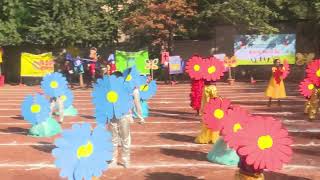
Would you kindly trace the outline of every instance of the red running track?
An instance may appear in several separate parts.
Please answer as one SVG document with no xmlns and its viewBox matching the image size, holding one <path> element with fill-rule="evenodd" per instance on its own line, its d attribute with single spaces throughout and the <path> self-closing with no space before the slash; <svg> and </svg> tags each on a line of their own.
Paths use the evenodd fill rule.
<svg viewBox="0 0 320 180">
<path fill-rule="evenodd" d="M 101 179 L 170 180 L 197 180 L 204 179 L 208 180 L 233 179 L 236 168 L 227 167 L 211 163 L 206 160 L 206 156 L 212 145 L 204 145 L 194 144 L 193 141 L 200 129 L 199 118 L 195 116 L 195 112 L 189 107 L 189 98 L 190 86 L 186 84 L 179 84 L 175 86 L 171 86 L 160 84 L 157 95 L 150 102 L 151 113 L 145 125 L 132 124 L 132 163 L 130 168 L 126 169 L 120 167 L 109 168 L 103 175 Z M 320 179 L 320 124 L 318 120 L 314 122 L 308 122 L 302 112 L 303 110 L 304 100 L 297 92 L 298 84 L 286 84 L 288 98 L 284 100 L 281 109 L 276 106 L 268 108 L 266 99 L 263 93 L 267 83 L 259 83 L 255 85 L 244 83 L 238 83 L 232 87 L 221 82 L 218 86 L 219 95 L 231 99 L 233 103 L 249 109 L 253 114 L 269 116 L 280 118 L 288 129 L 294 140 L 294 153 L 292 161 L 279 172 L 265 172 L 266 180 L 287 180 Z M 0 168 L 1 180 L 55 180 L 60 179 L 58 170 L 54 166 L 51 151 L 53 147 L 54 138 L 34 138 L 26 135 L 30 125 L 20 117 L 20 105 L 25 95 L 39 91 L 39 87 L 4 86 L 0 88 Z M 75 89 L 75 106 L 81 113 L 76 117 L 66 117 L 62 128 L 69 128 L 73 123 L 82 122 L 89 122 L 94 124 L 93 109 L 91 102 L 91 89 L 83 90 Z"/>
</svg>

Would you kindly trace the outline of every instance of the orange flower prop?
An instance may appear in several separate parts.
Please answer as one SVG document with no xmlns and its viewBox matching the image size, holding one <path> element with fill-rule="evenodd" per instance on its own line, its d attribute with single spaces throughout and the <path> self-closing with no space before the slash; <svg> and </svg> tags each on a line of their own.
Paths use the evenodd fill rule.
<svg viewBox="0 0 320 180">
<path fill-rule="evenodd" d="M 193 79 L 198 80 L 202 78 L 203 76 L 204 61 L 203 61 L 202 57 L 195 55 L 191 57 L 186 64 L 186 71 L 192 80 Z"/>
<path fill-rule="evenodd" d="M 313 61 L 312 61 L 308 66 L 306 70 L 307 74 L 307 76 L 315 85 L 320 86 L 320 59 L 318 59 Z"/>
<path fill-rule="evenodd" d="M 299 90 L 302 95 L 307 98 L 311 98 L 310 97 L 312 94 L 313 89 L 316 88 L 316 87 L 309 78 L 305 78 L 300 84 L 299 86 Z"/>
<path fill-rule="evenodd" d="M 245 110 L 239 107 L 232 107 L 234 108 L 228 110 L 226 119 L 224 121 L 224 126 L 221 133 L 222 134 L 224 139 L 230 147 L 236 149 L 238 148 L 237 144 L 238 138 L 237 136 L 238 134 L 243 128 L 252 118 L 252 116 Z"/>
<path fill-rule="evenodd" d="M 238 134 L 237 145 L 239 148 L 237 153 L 245 159 L 246 164 L 250 165 L 256 170 L 261 170 L 265 169 L 272 170 L 280 170 L 283 164 L 284 163 L 288 163 L 291 158 L 292 152 L 290 145 L 292 144 L 292 140 L 288 135 L 288 131 L 281 126 L 281 122 L 276 120 L 271 117 L 264 117 L 256 116 L 253 120 L 246 124 L 243 129 Z"/>
<path fill-rule="evenodd" d="M 224 74 L 225 69 L 224 65 L 222 61 L 220 61 L 214 57 L 210 57 L 206 59 L 205 60 L 203 72 L 203 78 L 208 81 L 215 81 L 220 79 Z"/>
<path fill-rule="evenodd" d="M 208 125 L 208 129 L 209 128 L 213 131 L 219 131 L 223 128 L 223 124 L 227 116 L 227 112 L 229 107 L 230 107 L 230 101 L 226 99 L 214 98 L 216 99 L 212 99 L 205 105 L 204 110 L 204 114 L 203 119 L 204 117 L 204 123 Z"/>
</svg>

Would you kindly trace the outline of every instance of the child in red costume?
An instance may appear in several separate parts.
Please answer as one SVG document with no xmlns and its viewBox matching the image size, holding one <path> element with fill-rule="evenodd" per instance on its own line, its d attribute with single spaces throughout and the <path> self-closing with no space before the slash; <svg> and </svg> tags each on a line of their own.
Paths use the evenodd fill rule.
<svg viewBox="0 0 320 180">
<path fill-rule="evenodd" d="M 90 49 L 90 53 L 89 58 L 93 61 L 88 64 L 88 65 L 92 81 L 95 81 L 95 75 L 96 63 L 98 59 L 97 50 L 97 48 L 93 47 Z"/>
<path fill-rule="evenodd" d="M 201 104 L 202 95 L 204 84 L 204 80 L 202 79 L 198 80 L 192 80 L 191 89 L 190 97 L 191 99 L 191 104 L 190 104 L 193 109 L 196 110 L 198 115 L 199 115 Z"/>
</svg>

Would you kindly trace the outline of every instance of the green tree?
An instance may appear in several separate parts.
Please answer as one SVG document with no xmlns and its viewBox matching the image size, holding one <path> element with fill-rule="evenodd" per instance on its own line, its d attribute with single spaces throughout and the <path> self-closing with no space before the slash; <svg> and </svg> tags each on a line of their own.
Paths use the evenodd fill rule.
<svg viewBox="0 0 320 180">
<path fill-rule="evenodd" d="M 80 45 L 88 47 L 92 45 L 97 46 L 112 44 L 117 37 L 118 18 L 117 17 L 118 14 L 113 11 L 107 12 L 102 8 L 104 5 L 113 3 L 116 1 L 98 0 L 54 0 L 50 1 L 44 0 L 29 0 L 27 3 L 27 7 L 30 14 L 30 18 L 27 25 L 28 31 L 25 40 L 30 43 L 43 44 L 47 44 L 57 46 Z"/>
<path fill-rule="evenodd" d="M 136 42 L 134 43 L 139 45 L 143 44 L 146 45 L 150 44 L 155 47 L 162 47 L 168 50 L 172 50 L 172 46 L 173 36 L 182 32 L 186 32 L 185 25 L 186 21 L 196 14 L 194 8 L 195 4 L 186 0 L 169 0 L 163 1 L 151 0 L 149 1 L 135 1 L 129 9 L 130 13 L 128 15 L 123 21 L 123 28 L 124 32 L 130 36 L 130 40 Z"/>
<path fill-rule="evenodd" d="M 199 22 L 203 22 L 214 25 L 219 23 L 235 25 L 233 26 L 237 28 L 241 27 L 248 31 L 251 31 L 267 33 L 274 32 L 278 31 L 277 28 L 273 27 L 271 23 L 273 19 L 277 18 L 277 14 L 268 6 L 261 1 L 257 0 L 198 0 L 199 15 L 197 17 Z"/>
<path fill-rule="evenodd" d="M 23 19 L 25 11 L 24 9 L 23 2 L 18 0 L 1 0 L 0 3 L 0 46 L 14 45 L 18 44 L 22 42 L 22 38 L 20 30 L 21 26 L 23 26 Z"/>
</svg>

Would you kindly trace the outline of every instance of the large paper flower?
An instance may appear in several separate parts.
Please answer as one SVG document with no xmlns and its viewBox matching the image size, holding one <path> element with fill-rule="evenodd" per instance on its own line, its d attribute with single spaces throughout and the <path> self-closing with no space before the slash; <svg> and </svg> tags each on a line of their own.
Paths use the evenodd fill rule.
<svg viewBox="0 0 320 180">
<path fill-rule="evenodd" d="M 212 99 L 205 105 L 204 110 L 204 116 L 203 116 L 205 124 L 207 124 L 209 129 L 210 128 L 213 131 L 220 131 L 223 127 L 224 120 L 226 119 L 228 109 L 230 106 L 230 101 L 226 99 L 216 98 L 214 99 Z"/>
<path fill-rule="evenodd" d="M 66 90 L 68 88 L 66 78 L 61 75 L 63 74 L 55 72 L 47 75 L 44 77 L 41 83 L 41 88 L 43 89 L 44 93 L 52 97 L 57 97 L 63 95 L 63 94 Z"/>
<path fill-rule="evenodd" d="M 224 74 L 223 74 L 225 69 L 224 64 L 223 62 L 218 60 L 214 57 L 210 57 L 206 59 L 205 60 L 203 71 L 203 78 L 207 80 L 208 81 L 215 81 L 220 79 Z"/>
<path fill-rule="evenodd" d="M 52 153 L 55 158 L 55 166 L 61 169 L 60 176 L 62 177 L 66 177 L 70 180 L 90 180 L 93 176 L 97 177 L 101 176 L 103 171 L 107 169 L 108 165 L 107 161 L 109 161 L 112 159 L 113 147 L 111 139 L 111 133 L 107 131 L 103 126 L 97 126 L 91 133 L 91 127 L 89 123 L 85 123 L 81 125 L 79 124 L 74 124 L 71 129 L 66 130 L 62 133 L 62 137 L 56 140 L 55 143 L 56 148 L 52 150 Z"/>
<path fill-rule="evenodd" d="M 36 96 L 30 96 L 32 95 L 27 96 L 24 100 L 21 107 L 22 117 L 23 115 L 24 119 L 31 123 L 33 125 L 38 124 L 44 121 L 46 121 L 50 114 L 50 104 L 48 100 L 43 96 L 39 94 L 34 95 Z"/>
<path fill-rule="evenodd" d="M 140 85 L 139 90 L 140 94 L 140 98 L 143 100 L 148 100 L 153 96 L 155 95 L 157 90 L 157 86 L 156 81 L 152 80 L 152 81 L 146 84 L 144 84 Z"/>
<path fill-rule="evenodd" d="M 132 67 L 125 70 L 123 74 L 125 86 L 126 85 L 129 89 L 131 92 L 135 87 L 139 87 L 141 85 L 140 80 L 140 75 L 136 67 L 137 66 L 132 66 Z"/>
<path fill-rule="evenodd" d="M 312 61 L 308 66 L 306 70 L 307 74 L 307 76 L 315 85 L 320 86 L 320 59 L 318 59 L 313 61 Z"/>
<path fill-rule="evenodd" d="M 104 124 L 108 121 L 115 117 L 117 119 L 121 118 L 123 115 L 127 114 L 132 106 L 132 103 L 129 103 L 131 100 L 129 93 L 123 83 L 124 79 L 121 77 L 117 77 L 113 75 L 111 76 L 105 76 L 95 84 L 93 90 L 92 94 L 93 98 L 93 103 L 95 106 L 95 114 L 97 122 Z"/>
<path fill-rule="evenodd" d="M 66 90 L 60 97 L 64 104 L 64 107 L 65 109 L 69 107 L 73 104 L 74 96 L 71 90 L 70 89 L 66 89 Z"/>
<path fill-rule="evenodd" d="M 312 95 L 312 91 L 316 88 L 315 86 L 309 78 L 305 78 L 300 84 L 299 86 L 299 90 L 302 95 L 307 98 L 308 98 Z"/>
<path fill-rule="evenodd" d="M 222 133 L 224 139 L 231 148 L 237 149 L 237 143 L 236 143 L 238 139 L 237 135 L 250 120 L 252 118 L 247 111 L 239 107 L 232 107 L 234 108 L 228 110 L 226 119 L 224 121 L 224 126 L 221 132 L 221 135 Z"/>
<path fill-rule="evenodd" d="M 243 157 L 244 157 L 247 164 L 252 166 L 256 170 L 268 169 L 269 170 L 278 170 L 282 168 L 283 163 L 288 163 L 290 159 L 292 154 L 292 150 L 290 146 L 292 144 L 292 140 L 288 135 L 288 131 L 281 126 L 281 122 L 276 120 L 271 117 L 257 117 L 257 116 L 244 126 L 243 130 L 239 132 L 237 137 L 238 154 Z"/>
<path fill-rule="evenodd" d="M 203 76 L 204 60 L 199 56 L 195 55 L 191 57 L 186 64 L 186 71 L 192 80 L 193 79 L 198 80 L 204 77 Z"/>
</svg>

